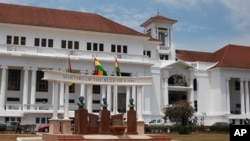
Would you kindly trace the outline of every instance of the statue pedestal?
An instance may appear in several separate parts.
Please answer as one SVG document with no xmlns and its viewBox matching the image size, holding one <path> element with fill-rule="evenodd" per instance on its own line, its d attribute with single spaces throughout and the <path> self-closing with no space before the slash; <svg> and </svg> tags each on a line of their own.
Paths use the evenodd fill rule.
<svg viewBox="0 0 250 141">
<path fill-rule="evenodd" d="M 49 134 L 60 134 L 61 133 L 60 130 L 60 120 L 58 119 L 50 119 L 49 122 Z"/>
<path fill-rule="evenodd" d="M 78 110 L 75 110 L 75 118 L 74 129 L 74 133 L 77 134 L 87 134 L 88 132 L 88 112 L 87 110 L 83 108 L 79 108 Z"/>
<path fill-rule="evenodd" d="M 137 129 L 136 113 L 137 112 L 133 109 L 129 109 L 131 110 L 127 111 L 127 130 L 126 134 L 138 134 Z"/>
<path fill-rule="evenodd" d="M 98 115 L 92 114 L 93 113 L 88 113 L 89 122 L 88 125 L 88 134 L 98 134 L 99 132 L 99 125 L 98 121 L 99 119 Z"/>
<path fill-rule="evenodd" d="M 101 118 L 100 125 L 100 134 L 111 134 L 110 127 L 110 111 L 106 110 L 108 109 L 104 109 L 102 110 L 101 110 L 100 114 Z"/>
<path fill-rule="evenodd" d="M 64 134 L 71 134 L 72 133 L 71 128 L 72 128 L 71 125 L 72 127 L 71 123 L 71 119 L 65 119 L 61 120 L 61 129 L 62 129 L 61 133 Z"/>
</svg>

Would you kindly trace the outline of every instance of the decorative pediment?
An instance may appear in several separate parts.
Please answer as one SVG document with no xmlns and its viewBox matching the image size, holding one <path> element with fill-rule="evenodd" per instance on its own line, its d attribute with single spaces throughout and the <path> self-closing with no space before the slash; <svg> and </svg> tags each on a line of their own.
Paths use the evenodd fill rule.
<svg viewBox="0 0 250 141">
<path fill-rule="evenodd" d="M 176 75 L 171 75 L 173 76 L 169 77 L 168 82 L 169 85 L 182 86 L 188 86 L 187 81 L 185 76 L 181 74 L 174 74 Z"/>
</svg>

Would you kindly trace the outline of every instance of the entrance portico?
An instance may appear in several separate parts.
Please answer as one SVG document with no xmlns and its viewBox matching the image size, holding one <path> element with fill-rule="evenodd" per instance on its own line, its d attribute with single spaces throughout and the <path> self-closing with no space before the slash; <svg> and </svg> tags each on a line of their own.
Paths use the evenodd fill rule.
<svg viewBox="0 0 250 141">
<path fill-rule="evenodd" d="M 53 99 L 54 103 L 53 108 L 53 115 L 52 120 L 57 120 L 58 118 L 58 84 L 60 83 L 64 83 L 65 88 L 64 95 L 64 120 L 69 120 L 69 114 L 68 116 L 69 108 L 69 103 L 68 105 L 69 99 L 68 92 L 69 86 L 73 83 L 81 84 L 81 86 L 87 89 L 87 93 L 85 98 L 87 105 L 86 109 L 90 112 L 92 112 L 92 87 L 90 86 L 97 85 L 101 85 L 101 94 L 102 94 L 101 98 L 105 98 L 107 96 L 111 96 L 111 92 L 110 87 L 112 86 L 114 87 L 113 100 L 112 106 L 113 106 L 113 113 L 111 114 L 116 114 L 117 112 L 118 107 L 117 96 L 118 95 L 117 90 L 117 86 L 126 86 L 126 92 L 127 96 L 126 101 L 126 105 L 130 104 L 129 103 L 129 99 L 130 95 L 130 87 L 137 87 L 137 121 L 142 121 L 143 123 L 142 114 L 142 90 L 143 86 L 147 86 L 152 85 L 152 77 L 150 76 L 123 77 L 121 76 L 104 76 L 90 75 L 71 73 L 62 72 L 50 70 L 44 70 L 44 80 L 52 81 L 53 83 Z M 108 102 L 112 102 L 111 100 L 108 100 Z M 106 88 L 107 90 L 107 95 L 106 92 Z M 111 103 L 107 104 L 111 105 Z M 83 95 L 85 94 L 80 94 Z"/>
</svg>

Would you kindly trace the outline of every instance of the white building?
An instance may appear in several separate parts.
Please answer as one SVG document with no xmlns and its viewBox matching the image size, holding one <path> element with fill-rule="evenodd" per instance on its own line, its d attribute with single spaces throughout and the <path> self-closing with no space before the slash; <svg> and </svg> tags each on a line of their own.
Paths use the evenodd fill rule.
<svg viewBox="0 0 250 141">
<path fill-rule="evenodd" d="M 177 21 L 160 15 L 159 13 L 142 24 L 145 33 L 141 33 L 94 13 L 89 13 L 42 8 L 7 4 L 0 3 L 0 100 L 0 122 L 19 120 L 22 124 L 29 123 L 40 124 L 47 123 L 48 119 L 52 117 L 53 97 L 53 87 L 51 82 L 43 80 L 43 70 L 48 69 L 65 72 L 68 65 L 68 58 L 70 58 L 72 67 L 74 73 L 78 73 L 91 74 L 93 70 L 93 55 L 97 58 L 110 76 L 114 73 L 114 59 L 117 55 L 123 77 L 124 76 L 132 77 L 139 76 L 152 76 L 153 85 L 142 87 L 142 117 L 146 121 L 164 116 L 163 107 L 170 104 L 175 101 L 182 99 L 190 101 L 197 110 L 195 114 L 200 118 L 205 118 L 205 124 L 209 125 L 217 121 L 224 121 L 228 122 L 232 120 L 238 123 L 249 115 L 249 86 L 248 82 L 250 77 L 248 74 L 250 65 L 247 61 L 247 53 L 250 52 L 250 48 L 242 46 L 229 45 L 213 53 L 178 50 L 174 48 L 172 34 L 173 26 Z M 126 101 L 126 96 L 127 90 L 135 100 L 137 93 L 137 87 L 114 86 L 106 87 L 91 85 L 84 85 L 74 84 L 69 89 L 70 117 L 73 118 L 74 112 L 77 106 L 79 96 L 87 97 L 86 93 L 92 93 L 93 99 L 92 108 L 92 113 L 98 113 L 101 108 L 101 93 L 104 91 L 108 96 L 109 109 L 114 113 L 119 110 L 127 108 Z M 64 83 L 60 83 L 59 88 L 59 117 L 63 118 L 64 92 Z M 112 98 L 115 93 L 117 96 L 118 109 L 113 109 L 112 104 Z"/>
</svg>

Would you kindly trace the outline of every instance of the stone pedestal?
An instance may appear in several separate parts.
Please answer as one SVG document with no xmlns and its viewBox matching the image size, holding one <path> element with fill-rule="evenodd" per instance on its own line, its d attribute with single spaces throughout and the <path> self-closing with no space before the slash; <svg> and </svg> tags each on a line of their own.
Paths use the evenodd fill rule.
<svg viewBox="0 0 250 141">
<path fill-rule="evenodd" d="M 111 133 L 110 126 L 110 110 L 109 112 L 106 108 L 102 110 L 101 110 L 100 114 L 101 118 L 100 125 L 100 134 L 110 134 Z"/>
<path fill-rule="evenodd" d="M 142 135 L 143 133 L 144 135 L 144 121 L 137 121 L 137 130 L 138 134 Z"/>
<path fill-rule="evenodd" d="M 83 108 L 79 108 L 78 110 L 75 110 L 75 118 L 74 123 L 75 121 L 74 126 L 74 133 L 77 134 L 87 134 L 88 132 L 88 112 L 87 110 Z"/>
<path fill-rule="evenodd" d="M 60 120 L 58 119 L 50 119 L 49 122 L 49 134 L 60 134 L 61 133 L 60 128 Z"/>
<path fill-rule="evenodd" d="M 72 124 L 71 126 L 71 120 L 69 119 L 64 119 L 62 120 L 61 121 L 61 133 L 64 134 L 71 134 L 72 132 L 71 130 L 72 126 L 71 128 Z"/>
<path fill-rule="evenodd" d="M 99 132 L 99 126 L 98 119 L 99 119 L 98 115 L 93 114 L 89 113 L 88 116 L 89 120 L 88 127 L 88 133 L 91 134 L 98 134 Z"/>
<path fill-rule="evenodd" d="M 137 112 L 133 109 L 130 109 L 127 113 L 127 130 L 126 134 L 138 134 L 137 129 L 136 113 Z"/>
<path fill-rule="evenodd" d="M 125 125 L 124 127 L 123 118 L 123 114 L 115 114 L 117 115 L 112 115 L 111 118 L 112 123 L 111 128 L 112 134 L 117 135 L 123 135 L 127 127 Z"/>
</svg>

